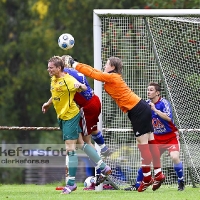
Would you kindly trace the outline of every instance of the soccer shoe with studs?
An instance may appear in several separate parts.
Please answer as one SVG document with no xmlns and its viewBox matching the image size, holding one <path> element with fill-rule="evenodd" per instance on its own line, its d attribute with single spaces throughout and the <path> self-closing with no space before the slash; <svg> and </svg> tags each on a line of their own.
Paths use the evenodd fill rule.
<svg viewBox="0 0 200 200">
<path fill-rule="evenodd" d="M 154 180 L 152 190 L 154 191 L 160 188 L 161 184 L 165 181 L 165 175 L 161 173 L 160 175 L 154 178 Z"/>
<path fill-rule="evenodd" d="M 137 189 L 135 185 L 129 185 L 131 186 L 123 189 L 126 191 L 137 191 L 138 187 Z"/>
<path fill-rule="evenodd" d="M 90 187 L 86 187 L 82 189 L 84 190 L 95 190 L 95 183 L 92 183 Z"/>
<path fill-rule="evenodd" d="M 57 185 L 56 190 L 63 190 L 65 186 L 58 186 Z"/>
<path fill-rule="evenodd" d="M 77 185 L 75 183 L 73 186 L 67 185 L 63 188 L 63 190 L 61 194 L 70 194 L 71 192 L 76 190 L 77 189 Z"/>
<path fill-rule="evenodd" d="M 182 191 L 186 188 L 185 187 L 184 181 L 180 181 L 179 183 L 178 181 L 178 191 Z"/>
<path fill-rule="evenodd" d="M 106 180 L 107 176 L 111 174 L 112 172 L 111 168 L 110 168 L 107 164 L 103 170 L 102 170 L 100 175 L 99 176 L 96 181 L 96 186 L 100 185 L 102 183 Z"/>
<path fill-rule="evenodd" d="M 109 184 L 104 184 L 103 186 L 103 190 L 114 190 L 116 188 L 114 188 Z"/>
<path fill-rule="evenodd" d="M 137 191 L 140 192 L 142 192 L 146 190 L 149 186 L 153 184 L 153 183 L 154 182 L 152 178 L 151 181 L 147 183 L 143 181 L 141 183 Z"/>
<path fill-rule="evenodd" d="M 103 149 L 101 150 L 100 155 L 102 159 L 104 159 L 109 156 L 113 153 L 109 148 L 105 149 L 106 150 Z"/>
</svg>

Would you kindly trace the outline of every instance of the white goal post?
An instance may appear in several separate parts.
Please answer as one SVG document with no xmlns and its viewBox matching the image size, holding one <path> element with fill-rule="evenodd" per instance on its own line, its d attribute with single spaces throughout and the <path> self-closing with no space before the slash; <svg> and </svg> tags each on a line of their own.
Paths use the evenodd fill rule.
<svg viewBox="0 0 200 200">
<path fill-rule="evenodd" d="M 197 155 L 200 144 L 200 117 L 199 113 L 200 107 L 199 97 L 200 89 L 200 70 L 199 66 L 200 54 L 200 9 L 150 9 L 146 10 L 134 9 L 95 9 L 93 12 L 94 66 L 96 68 L 101 70 L 107 60 L 110 56 L 116 56 L 121 58 L 124 65 L 123 76 L 128 85 L 142 98 L 146 100 L 146 90 L 148 83 L 153 81 L 162 83 L 162 96 L 166 97 L 171 103 L 173 108 L 176 124 L 179 129 L 181 142 L 181 150 L 180 155 L 184 165 L 186 184 L 195 187 L 200 183 L 200 160 Z M 140 165 L 140 157 L 130 123 L 126 115 L 122 113 L 109 96 L 104 92 L 102 83 L 98 81 L 94 81 L 94 88 L 95 92 L 100 98 L 102 102 L 102 113 L 98 120 L 100 120 L 98 125 L 104 136 L 106 143 L 115 151 L 111 157 L 105 160 L 112 168 L 114 174 L 110 177 L 117 185 L 121 189 L 128 184 L 134 184 L 137 170 Z M 172 162 L 165 153 L 162 157 L 162 166 L 167 177 L 165 183 L 167 186 L 177 185 L 177 181 Z M 188 100 L 191 99 L 190 105 Z"/>
</svg>

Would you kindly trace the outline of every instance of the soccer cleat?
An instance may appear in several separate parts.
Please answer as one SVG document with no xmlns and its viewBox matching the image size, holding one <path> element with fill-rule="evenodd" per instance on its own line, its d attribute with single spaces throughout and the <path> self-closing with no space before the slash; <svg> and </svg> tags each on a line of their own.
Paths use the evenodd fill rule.
<svg viewBox="0 0 200 200">
<path fill-rule="evenodd" d="M 106 178 L 106 179 L 112 187 L 116 190 L 120 190 L 119 185 L 120 183 L 118 179 L 111 175 L 108 175 Z"/>
<path fill-rule="evenodd" d="M 113 153 L 109 148 L 106 148 L 104 151 L 104 147 L 103 150 L 102 148 L 100 154 L 101 158 L 105 158 L 109 156 Z"/>
<path fill-rule="evenodd" d="M 92 183 L 90 187 L 86 187 L 82 189 L 84 190 L 95 190 L 95 183 Z"/>
<path fill-rule="evenodd" d="M 77 185 L 75 183 L 73 186 L 67 185 L 63 188 L 63 190 L 61 194 L 70 194 L 71 192 L 76 190 L 77 189 Z"/>
<path fill-rule="evenodd" d="M 129 185 L 131 186 L 123 189 L 126 191 L 137 191 L 138 188 L 134 185 Z"/>
<path fill-rule="evenodd" d="M 137 191 L 140 192 L 141 192 L 145 191 L 148 187 L 154 183 L 154 181 L 152 178 L 151 181 L 147 183 L 143 181 L 141 183 Z"/>
<path fill-rule="evenodd" d="M 180 181 L 179 183 L 178 181 L 178 191 L 182 191 L 186 188 L 185 187 L 184 181 Z"/>
<path fill-rule="evenodd" d="M 161 173 L 160 175 L 154 178 L 154 180 L 152 190 L 154 191 L 160 188 L 161 184 L 165 181 L 165 175 Z"/>
<path fill-rule="evenodd" d="M 112 172 L 111 168 L 110 168 L 107 164 L 103 170 L 102 170 L 100 175 L 99 176 L 98 178 L 97 176 L 96 185 L 96 186 L 100 185 L 102 183 L 106 180 L 107 176 L 111 174 Z"/>
<path fill-rule="evenodd" d="M 103 186 L 103 190 L 114 190 L 114 189 L 111 185 L 107 184 L 104 184 Z"/>
<path fill-rule="evenodd" d="M 63 190 L 65 186 L 58 186 L 57 185 L 56 190 Z"/>
</svg>

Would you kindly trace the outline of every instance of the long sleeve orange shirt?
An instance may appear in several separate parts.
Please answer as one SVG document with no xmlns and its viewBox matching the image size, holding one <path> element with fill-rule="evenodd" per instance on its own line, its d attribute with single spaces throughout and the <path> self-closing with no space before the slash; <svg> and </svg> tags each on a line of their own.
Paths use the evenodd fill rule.
<svg viewBox="0 0 200 200">
<path fill-rule="evenodd" d="M 104 88 L 107 93 L 112 97 L 121 110 L 125 113 L 132 109 L 141 99 L 141 98 L 134 93 L 128 86 L 122 78 L 123 77 L 119 74 L 115 73 L 109 73 L 103 72 L 92 67 L 88 65 L 82 63 L 78 63 L 75 69 L 80 72 L 87 76 L 99 81 L 104 82 Z"/>
</svg>

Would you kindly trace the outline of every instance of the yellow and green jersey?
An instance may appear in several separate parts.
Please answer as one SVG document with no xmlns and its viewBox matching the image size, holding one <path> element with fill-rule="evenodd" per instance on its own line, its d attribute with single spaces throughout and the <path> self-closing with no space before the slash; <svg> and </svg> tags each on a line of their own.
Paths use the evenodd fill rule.
<svg viewBox="0 0 200 200">
<path fill-rule="evenodd" d="M 71 119 L 79 113 L 79 109 L 73 99 L 74 99 L 74 96 L 78 89 L 74 87 L 74 85 L 77 81 L 76 79 L 68 74 L 67 73 L 64 77 L 58 78 L 57 78 L 53 76 L 51 79 L 51 86 L 50 90 L 52 95 L 52 100 L 55 110 L 57 114 L 57 118 L 64 120 L 69 120 Z"/>
</svg>

